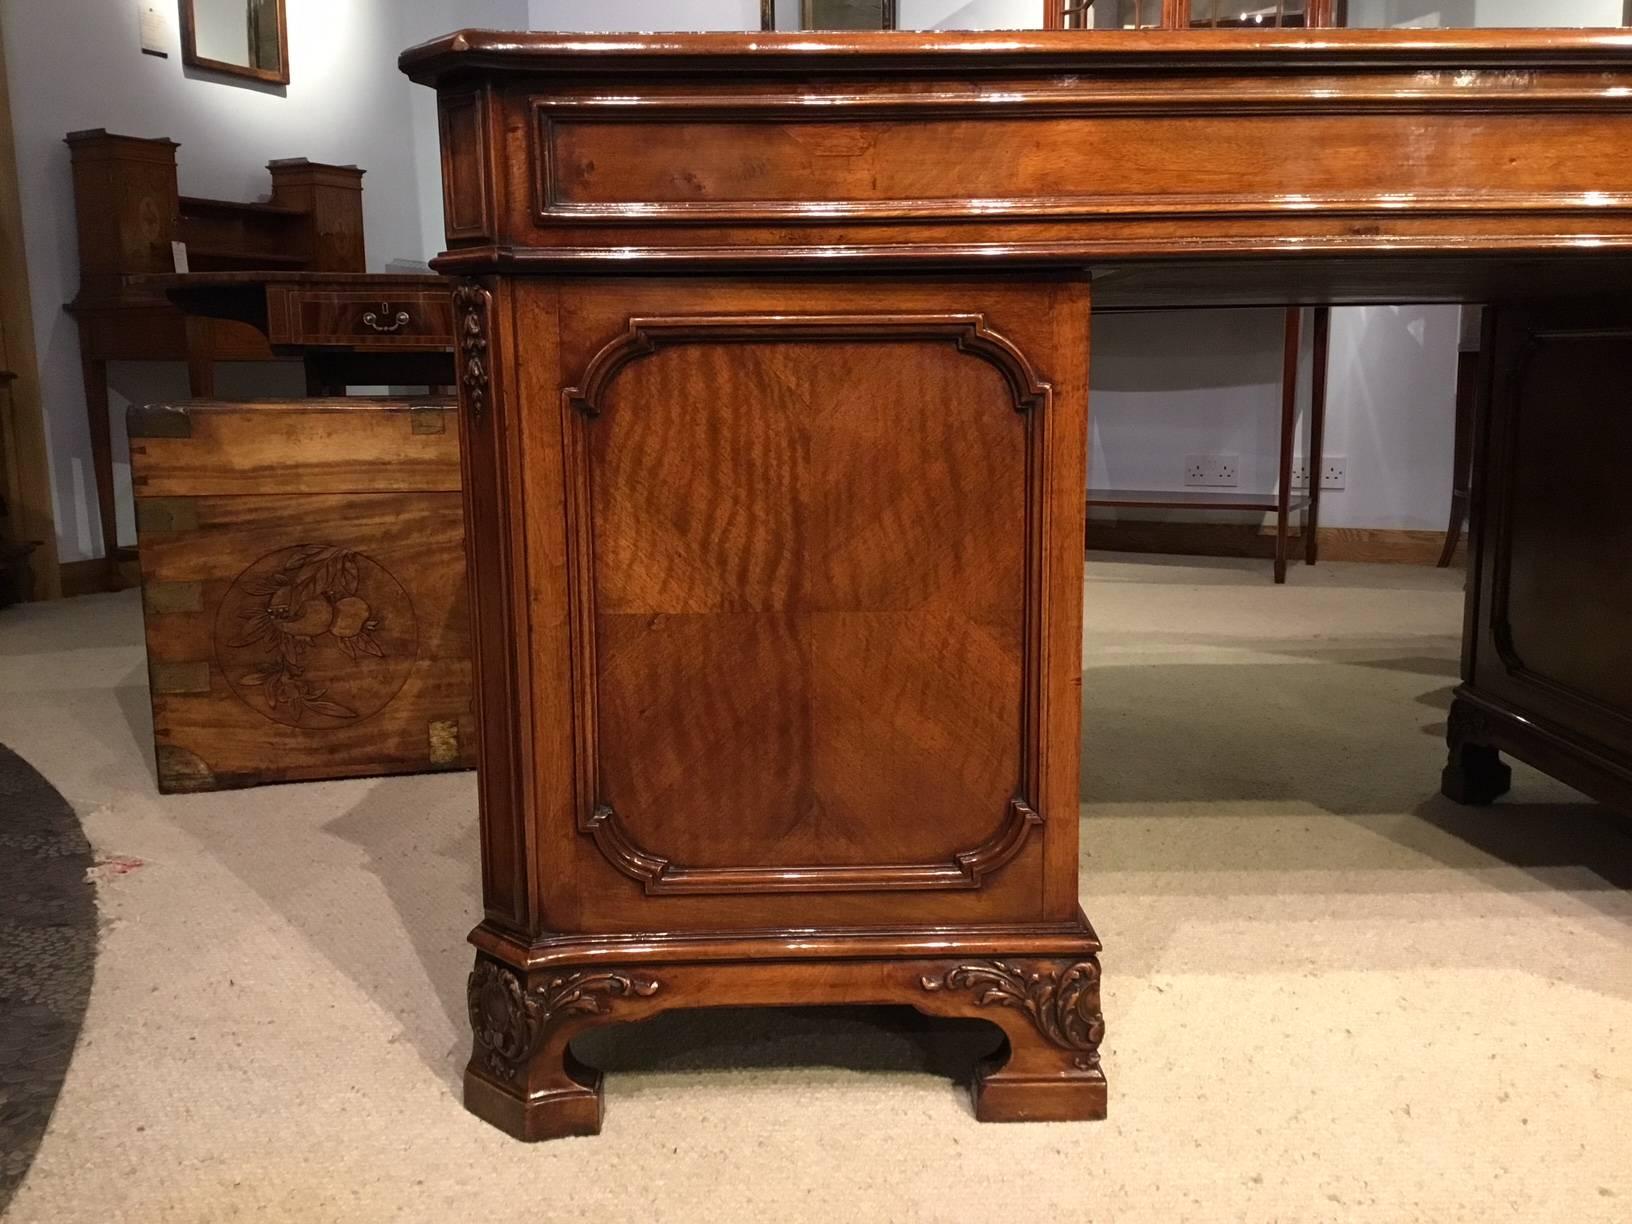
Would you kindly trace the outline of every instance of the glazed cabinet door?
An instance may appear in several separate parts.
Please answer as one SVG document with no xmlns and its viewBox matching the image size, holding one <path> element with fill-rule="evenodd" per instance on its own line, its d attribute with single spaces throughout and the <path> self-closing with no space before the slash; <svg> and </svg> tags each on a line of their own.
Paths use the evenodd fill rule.
<svg viewBox="0 0 1632 1224">
<path fill-rule="evenodd" d="M 587 932 L 886 925 L 916 921 L 1023 924 L 1072 918 L 1075 902 L 1084 446 L 1086 430 L 1087 284 L 1074 281 L 782 283 L 518 281 L 498 304 L 523 359 L 497 362 L 501 426 L 514 429 L 521 555 L 532 599 L 516 664 L 532 714 L 525 745 L 538 844 L 512 848 L 526 860 L 536 929 Z"/>
</svg>

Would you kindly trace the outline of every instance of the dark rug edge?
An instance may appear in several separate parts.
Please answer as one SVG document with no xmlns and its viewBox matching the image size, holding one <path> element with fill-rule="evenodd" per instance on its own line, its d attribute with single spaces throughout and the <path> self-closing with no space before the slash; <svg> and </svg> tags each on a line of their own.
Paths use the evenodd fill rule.
<svg viewBox="0 0 1632 1224">
<path fill-rule="evenodd" d="M 0 745 L 0 1215 L 4 1214 L 31 1167 L 57 1103 L 84 1020 L 93 978 L 97 935 L 96 891 L 86 875 L 93 862 L 91 848 L 72 806 L 35 768 L 5 745 Z"/>
</svg>

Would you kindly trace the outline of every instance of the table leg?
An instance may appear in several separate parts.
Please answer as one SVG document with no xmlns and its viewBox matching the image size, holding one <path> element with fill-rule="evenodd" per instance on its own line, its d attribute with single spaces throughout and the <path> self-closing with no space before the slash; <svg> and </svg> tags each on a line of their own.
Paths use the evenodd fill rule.
<svg viewBox="0 0 1632 1224">
<path fill-rule="evenodd" d="M 1479 365 L 1479 352 L 1459 353 L 1457 374 L 1453 455 L 1453 483 L 1451 505 L 1445 543 L 1437 564 L 1442 568 L 1448 567 L 1454 558 L 1468 514 L 1471 490 L 1475 395 Z"/>
<path fill-rule="evenodd" d="M 190 395 L 194 398 L 204 399 L 215 398 L 215 362 L 212 340 L 212 320 L 198 316 L 187 316 L 186 324 L 187 359 Z"/>
<path fill-rule="evenodd" d="M 106 362 L 81 349 L 82 376 L 92 452 L 92 462 L 105 569 L 104 580 L 108 590 L 116 590 L 122 587 L 118 554 L 117 517 L 114 491 L 111 430 Z"/>
<path fill-rule="evenodd" d="M 335 372 L 321 354 L 309 350 L 304 356 L 303 361 L 306 383 L 306 393 L 309 397 L 320 398 L 343 396 L 347 393 L 347 385 L 343 378 L 338 378 Z"/>
<path fill-rule="evenodd" d="M 1308 500 L 1305 516 L 1305 562 L 1312 566 L 1318 563 L 1319 543 L 1318 538 L 1328 386 L 1331 308 L 1322 306 L 1314 309 L 1314 318 L 1310 423 L 1310 441 L 1307 454 Z"/>
<path fill-rule="evenodd" d="M 1298 363 L 1301 331 L 1301 307 L 1289 307 L 1285 313 L 1285 341 L 1283 358 L 1282 403 L 1280 434 L 1274 579 L 1277 584 L 1285 584 L 1288 564 L 1288 538 L 1296 407 Z"/>
</svg>

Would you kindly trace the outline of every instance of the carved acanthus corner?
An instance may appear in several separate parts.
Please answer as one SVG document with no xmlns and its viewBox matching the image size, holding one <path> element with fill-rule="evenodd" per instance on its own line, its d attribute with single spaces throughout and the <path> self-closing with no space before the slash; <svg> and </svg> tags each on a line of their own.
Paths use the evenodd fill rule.
<svg viewBox="0 0 1632 1224">
<path fill-rule="evenodd" d="M 1100 1063 L 1099 1047 L 1106 1031 L 1099 1001 L 1100 967 L 1096 957 L 1066 966 L 1030 969 L 1001 959 L 960 964 L 939 976 L 927 975 L 920 979 L 925 991 L 972 991 L 976 1007 L 996 1006 L 1014 1008 L 1027 1015 L 1047 1040 L 1073 1053 L 1075 1066 L 1083 1070 L 1096 1069 Z"/>
<path fill-rule="evenodd" d="M 486 1070 L 502 1081 L 513 1082 L 552 1025 L 571 1015 L 609 1015 L 615 997 L 651 997 L 660 988 L 657 980 L 635 974 L 609 970 L 578 973 L 556 977 L 528 991 L 517 972 L 492 960 L 479 959 L 467 982 L 467 1003 L 476 1046 Z"/>
</svg>

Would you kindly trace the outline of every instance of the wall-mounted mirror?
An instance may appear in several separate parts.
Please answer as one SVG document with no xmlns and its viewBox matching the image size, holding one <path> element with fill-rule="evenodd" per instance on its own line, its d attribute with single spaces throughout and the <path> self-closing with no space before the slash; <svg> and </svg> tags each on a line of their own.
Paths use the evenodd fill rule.
<svg viewBox="0 0 1632 1224">
<path fill-rule="evenodd" d="M 762 28 L 768 30 L 864 30 L 895 29 L 897 25 L 896 0 L 761 0 Z"/>
<path fill-rule="evenodd" d="M 268 83 L 289 84 L 285 0 L 180 0 L 183 63 L 215 72 L 237 75 Z"/>
</svg>

